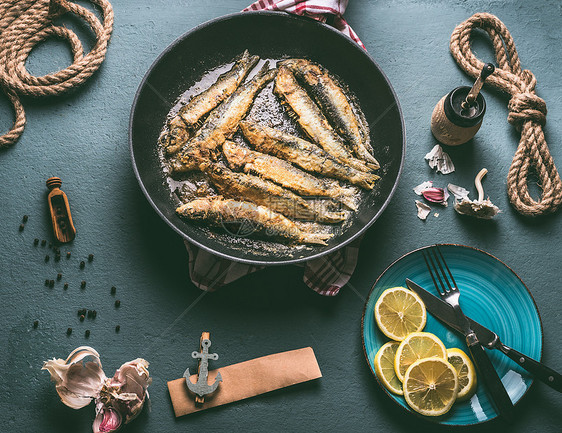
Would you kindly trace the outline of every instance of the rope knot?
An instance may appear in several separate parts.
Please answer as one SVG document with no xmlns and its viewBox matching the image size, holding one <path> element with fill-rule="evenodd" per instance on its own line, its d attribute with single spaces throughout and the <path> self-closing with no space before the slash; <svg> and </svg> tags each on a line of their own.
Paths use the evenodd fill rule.
<svg viewBox="0 0 562 433">
<path fill-rule="evenodd" d="M 546 120 L 547 108 L 544 100 L 533 93 L 525 92 L 513 95 L 508 104 L 509 113 L 508 118 L 508 122 L 520 130 L 523 124 L 528 121 L 532 121 L 544 127 Z"/>
</svg>

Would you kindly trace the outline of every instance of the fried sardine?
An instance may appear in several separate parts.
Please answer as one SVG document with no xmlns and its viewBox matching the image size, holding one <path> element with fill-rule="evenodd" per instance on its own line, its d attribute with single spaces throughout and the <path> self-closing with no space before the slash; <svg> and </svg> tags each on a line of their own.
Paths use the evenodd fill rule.
<svg viewBox="0 0 562 433">
<path fill-rule="evenodd" d="M 186 143 L 203 117 L 217 106 L 234 92 L 259 60 L 259 56 L 251 56 L 247 50 L 242 55 L 235 63 L 230 70 L 220 75 L 214 84 L 199 94 L 195 96 L 184 106 L 179 111 L 168 123 L 168 133 L 164 142 L 167 154 L 174 154 Z"/>
<path fill-rule="evenodd" d="M 239 87 L 233 94 L 214 110 L 210 114 L 193 138 L 184 145 L 177 159 L 170 162 L 173 172 L 182 172 L 197 169 L 201 161 L 208 160 L 211 153 L 236 131 L 239 123 L 246 115 L 250 109 L 254 99 L 259 92 L 267 83 L 273 79 L 276 73 L 276 69 L 269 69 L 267 61 L 262 68 L 254 78 Z"/>
<path fill-rule="evenodd" d="M 321 206 L 316 206 L 314 202 L 308 201 L 290 191 L 267 180 L 245 173 L 233 172 L 221 163 L 202 163 L 200 167 L 209 177 L 219 193 L 225 197 L 250 201 L 265 206 L 290 218 L 328 223 L 339 223 L 345 219 L 345 212 L 332 212 L 324 210 Z"/>
<path fill-rule="evenodd" d="M 370 135 L 367 123 L 352 105 L 344 91 L 328 73 L 317 65 L 305 59 L 289 59 L 280 64 L 287 66 L 293 73 L 297 79 L 302 84 L 318 105 L 339 134 L 350 144 L 356 156 L 368 163 L 369 167 L 379 168 L 379 164 L 372 154 L 372 148 L 370 142 Z"/>
<path fill-rule="evenodd" d="M 343 188 L 336 180 L 324 178 L 320 179 L 295 167 L 290 163 L 277 157 L 254 151 L 228 140 L 223 145 L 222 150 L 230 166 L 234 169 L 258 175 L 293 191 L 302 196 L 311 197 L 322 197 L 337 200 L 353 210 L 358 209 L 354 199 L 354 188 Z"/>
<path fill-rule="evenodd" d="M 287 66 L 280 66 L 275 81 L 274 91 L 281 99 L 289 105 L 303 131 L 315 142 L 321 146 L 324 150 L 342 163 L 361 171 L 368 172 L 377 167 L 362 160 L 355 158 L 346 146 L 343 140 L 331 126 L 326 118 L 320 109 L 308 95 L 304 88 L 299 85 L 294 75 Z"/>
<path fill-rule="evenodd" d="M 376 174 L 360 171 L 341 163 L 316 145 L 307 141 L 267 126 L 250 122 L 244 120 L 239 124 L 245 137 L 257 151 L 269 154 L 286 160 L 308 171 L 349 182 L 365 189 L 372 189 L 376 180 L 380 178 Z"/>
<path fill-rule="evenodd" d="M 298 243 L 307 244 L 326 245 L 326 241 L 331 238 L 332 234 L 310 233 L 299 229 L 296 224 L 280 214 L 266 207 L 245 201 L 217 198 L 205 198 L 191 201 L 177 208 L 176 212 L 181 216 L 193 220 L 202 220 L 211 225 L 224 228 L 231 224 L 244 224 L 257 233 Z"/>
</svg>

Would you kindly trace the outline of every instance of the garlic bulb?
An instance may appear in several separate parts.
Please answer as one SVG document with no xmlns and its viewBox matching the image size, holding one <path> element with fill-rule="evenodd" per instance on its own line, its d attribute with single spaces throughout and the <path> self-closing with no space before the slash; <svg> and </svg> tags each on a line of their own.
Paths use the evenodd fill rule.
<svg viewBox="0 0 562 433">
<path fill-rule="evenodd" d="M 107 378 L 103 372 L 99 354 L 91 347 L 83 346 L 72 351 L 66 360 L 54 359 L 45 362 L 42 369 L 48 370 L 56 385 L 56 389 L 63 403 L 71 408 L 78 409 L 86 406 L 94 399 L 96 406 L 96 417 L 93 424 L 93 433 L 109 433 L 118 430 L 121 426 L 133 420 L 141 411 L 148 396 L 147 388 L 151 381 L 148 370 L 149 363 L 145 359 L 138 358 L 124 364 L 117 370 L 112 378 Z"/>
<path fill-rule="evenodd" d="M 50 372 L 52 380 L 55 382 L 57 392 L 64 404 L 74 409 L 79 409 L 88 405 L 92 399 L 98 397 L 106 377 L 102 369 L 99 354 L 92 348 L 83 346 L 76 349 L 70 353 L 66 360 L 58 359 L 49 360 L 45 362 L 42 369 Z"/>
</svg>

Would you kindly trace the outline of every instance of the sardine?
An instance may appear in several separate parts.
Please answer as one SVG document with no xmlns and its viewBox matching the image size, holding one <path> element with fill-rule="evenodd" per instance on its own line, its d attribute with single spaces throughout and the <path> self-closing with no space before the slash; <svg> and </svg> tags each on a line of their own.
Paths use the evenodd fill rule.
<svg viewBox="0 0 562 433">
<path fill-rule="evenodd" d="M 196 127 L 200 126 L 201 119 L 212 110 L 233 93 L 243 81 L 259 60 L 259 56 L 251 56 L 247 49 L 235 63 L 230 70 L 220 75 L 214 84 L 199 94 L 195 96 L 184 106 L 179 111 L 168 123 L 168 133 L 164 142 L 167 154 L 174 154 L 187 142 Z"/>
<path fill-rule="evenodd" d="M 343 90 L 327 71 L 323 70 L 317 65 L 305 59 L 289 59 L 280 64 L 287 66 L 293 73 L 299 82 L 303 84 L 305 88 L 310 94 L 339 134 L 350 144 L 356 156 L 365 161 L 370 167 L 375 169 L 379 168 L 379 164 L 372 154 L 369 131 L 364 116 L 360 116 L 357 109 L 353 107 Z"/>
<path fill-rule="evenodd" d="M 257 151 L 269 154 L 286 160 L 308 171 L 349 182 L 365 189 L 373 189 L 375 181 L 380 178 L 376 174 L 360 171 L 341 163 L 316 145 L 305 140 L 264 125 L 244 121 L 240 122 L 240 127 L 245 137 Z"/>
<path fill-rule="evenodd" d="M 275 86 L 274 91 L 290 108 L 295 115 L 299 124 L 303 130 L 312 140 L 318 144 L 328 153 L 341 162 L 361 171 L 368 172 L 372 170 L 365 162 L 354 157 L 348 149 L 342 139 L 331 126 L 326 118 L 320 109 L 308 95 L 306 91 L 297 82 L 293 74 L 287 66 L 280 66 L 275 81 Z"/>
<path fill-rule="evenodd" d="M 224 227 L 233 224 L 245 225 L 263 235 L 303 244 L 327 245 L 326 241 L 334 235 L 329 234 L 311 233 L 299 229 L 296 224 L 280 214 L 266 207 L 245 201 L 217 198 L 205 198 L 191 201 L 177 208 L 176 212 L 181 216 L 193 220 L 202 220 L 211 225 L 218 227 Z"/>
<path fill-rule="evenodd" d="M 251 173 L 272 181 L 284 187 L 292 190 L 299 195 L 309 197 L 324 197 L 339 201 L 354 211 L 358 209 L 354 199 L 354 189 L 341 187 L 336 180 L 324 178 L 320 179 L 297 168 L 285 160 L 249 149 L 228 140 L 223 144 L 222 151 L 230 166 L 236 170 L 242 170 L 246 173 Z"/>
<path fill-rule="evenodd" d="M 212 111 L 194 137 L 184 145 L 178 158 L 170 163 L 173 172 L 182 172 L 197 169 L 201 161 L 208 160 L 215 149 L 223 144 L 225 140 L 233 135 L 238 128 L 239 122 L 244 118 L 251 108 L 254 99 L 264 86 L 275 77 L 276 69 L 270 69 L 267 61 L 255 77 L 241 86 L 227 99 Z"/>
<path fill-rule="evenodd" d="M 345 219 L 345 212 L 330 212 L 323 209 L 318 209 L 314 202 L 310 202 L 288 190 L 269 181 L 253 175 L 232 171 L 220 163 L 202 163 L 200 167 L 209 177 L 219 193 L 224 196 L 230 198 L 250 201 L 269 208 L 284 215 L 289 218 L 330 223 L 339 223 Z"/>
</svg>

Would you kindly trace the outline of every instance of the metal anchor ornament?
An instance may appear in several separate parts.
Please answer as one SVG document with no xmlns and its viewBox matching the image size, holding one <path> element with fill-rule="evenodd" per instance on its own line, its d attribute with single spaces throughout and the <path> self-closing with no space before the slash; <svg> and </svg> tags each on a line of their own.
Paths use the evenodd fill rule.
<svg viewBox="0 0 562 433">
<path fill-rule="evenodd" d="M 218 354 L 214 353 L 210 354 L 209 349 L 211 345 L 210 334 L 209 332 L 203 332 L 200 341 L 200 352 L 193 351 L 191 356 L 195 359 L 199 359 L 198 376 L 196 383 L 191 382 L 189 369 L 188 367 L 183 375 L 186 381 L 186 384 L 189 390 L 196 395 L 195 399 L 196 403 L 202 404 L 204 401 L 204 396 L 211 394 L 217 389 L 222 379 L 220 372 L 219 371 L 213 384 L 209 385 L 208 382 L 208 360 L 218 360 Z"/>
</svg>

